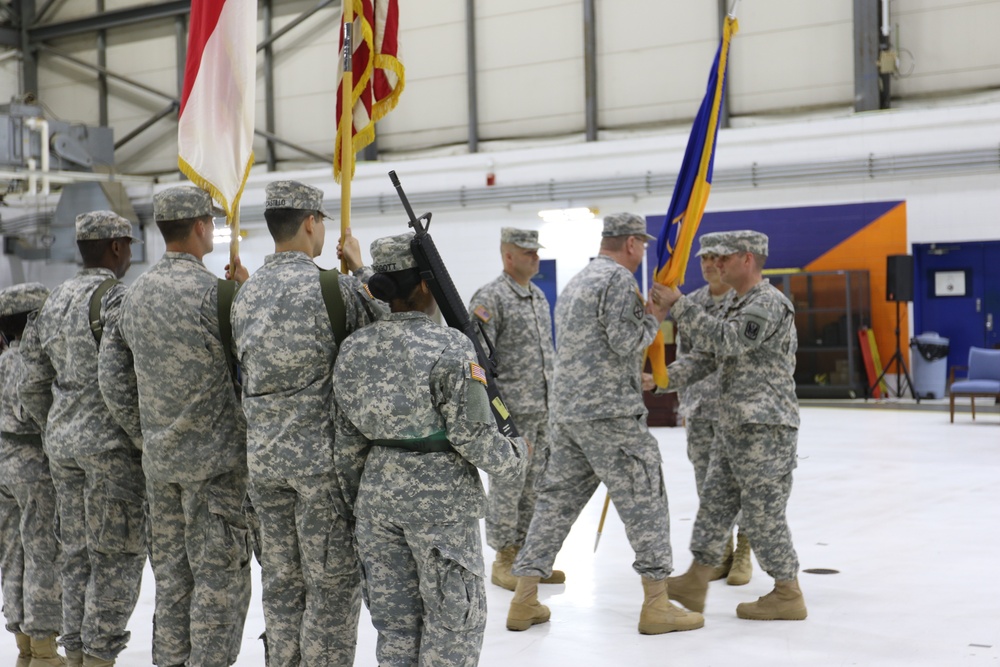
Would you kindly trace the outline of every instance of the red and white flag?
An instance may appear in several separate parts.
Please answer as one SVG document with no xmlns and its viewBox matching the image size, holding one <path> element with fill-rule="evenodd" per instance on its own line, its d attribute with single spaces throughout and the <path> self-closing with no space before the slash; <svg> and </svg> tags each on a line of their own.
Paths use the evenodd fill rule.
<svg viewBox="0 0 1000 667">
<path fill-rule="evenodd" d="M 352 69 L 353 74 L 352 111 L 353 125 L 352 132 L 353 154 L 373 142 L 375 137 L 375 123 L 389 113 L 396 105 L 405 84 L 404 68 L 400 59 L 398 9 L 398 0 L 353 0 L 354 14 Z M 341 119 L 343 112 L 343 58 L 339 58 L 336 120 L 337 132 L 334 156 L 334 177 L 339 182 L 341 177 L 342 143 Z M 344 34 L 342 18 L 340 37 L 340 50 L 342 54 Z M 352 163 L 349 176 L 354 176 Z"/>
<path fill-rule="evenodd" d="M 255 117 L 257 2 L 253 0 L 192 0 L 188 49 L 178 126 L 179 169 L 194 183 L 211 194 L 226 212 L 228 220 L 232 221 L 254 158 L 252 149 Z"/>
</svg>

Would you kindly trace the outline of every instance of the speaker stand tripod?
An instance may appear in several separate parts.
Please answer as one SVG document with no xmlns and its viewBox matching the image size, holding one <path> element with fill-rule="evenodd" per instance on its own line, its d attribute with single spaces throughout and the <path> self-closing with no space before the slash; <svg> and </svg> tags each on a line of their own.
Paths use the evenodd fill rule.
<svg viewBox="0 0 1000 667">
<path fill-rule="evenodd" d="M 918 404 L 920 401 L 920 397 L 914 389 L 909 372 L 901 353 L 900 340 L 900 302 L 896 300 L 896 320 L 895 335 L 896 347 L 894 353 L 887 363 L 879 376 L 871 386 L 868 391 L 869 396 L 873 395 L 874 390 L 878 387 L 894 362 L 897 364 L 896 385 L 896 398 L 902 397 L 902 379 L 905 378 L 907 387 Z"/>
</svg>

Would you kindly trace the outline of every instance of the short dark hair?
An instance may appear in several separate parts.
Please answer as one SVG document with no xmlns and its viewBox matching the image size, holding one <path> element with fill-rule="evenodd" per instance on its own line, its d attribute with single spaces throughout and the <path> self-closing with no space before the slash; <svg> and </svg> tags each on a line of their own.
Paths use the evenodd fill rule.
<svg viewBox="0 0 1000 667">
<path fill-rule="evenodd" d="M 207 215 L 193 218 L 169 221 L 157 221 L 156 224 L 160 231 L 166 243 L 172 243 L 186 240 L 190 235 L 196 223 L 200 220 L 212 217 Z"/>
<path fill-rule="evenodd" d="M 264 215 L 270 233 L 275 242 L 286 242 L 292 239 L 299 231 L 304 221 L 311 215 L 315 215 L 318 221 L 323 216 L 319 211 L 285 208 L 272 208 L 265 210 Z"/>
<path fill-rule="evenodd" d="M 92 267 L 100 265 L 111 244 L 116 239 L 96 239 L 92 240 L 79 240 L 76 242 L 85 266 Z"/>
<path fill-rule="evenodd" d="M 394 300 L 402 300 L 408 307 L 412 307 L 412 298 L 414 291 L 421 282 L 420 270 L 416 268 L 410 268 L 397 271 L 375 273 L 370 279 L 368 283 L 369 290 L 375 298 L 389 303 Z"/>
</svg>

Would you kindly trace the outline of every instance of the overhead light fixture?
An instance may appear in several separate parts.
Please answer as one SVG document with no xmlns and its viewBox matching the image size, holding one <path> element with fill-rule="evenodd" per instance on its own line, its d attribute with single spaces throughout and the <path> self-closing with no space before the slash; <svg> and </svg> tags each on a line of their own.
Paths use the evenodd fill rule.
<svg viewBox="0 0 1000 667">
<path fill-rule="evenodd" d="M 594 207 L 577 207 L 575 208 L 549 209 L 539 211 L 538 214 L 545 222 L 554 223 L 576 223 L 594 220 L 599 213 L 598 209 Z"/>
</svg>

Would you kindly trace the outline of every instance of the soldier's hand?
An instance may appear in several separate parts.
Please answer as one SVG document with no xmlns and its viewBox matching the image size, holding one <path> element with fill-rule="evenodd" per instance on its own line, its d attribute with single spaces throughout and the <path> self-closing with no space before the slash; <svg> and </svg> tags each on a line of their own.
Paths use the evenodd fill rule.
<svg viewBox="0 0 1000 667">
<path fill-rule="evenodd" d="M 666 295 L 669 288 L 654 282 L 650 290 L 649 297 L 646 308 L 647 313 L 654 315 L 658 322 L 662 322 L 669 310 L 669 306 L 666 302 Z"/>
<path fill-rule="evenodd" d="M 351 229 L 347 228 L 344 235 L 340 240 L 337 246 L 337 257 L 346 263 L 348 269 L 353 272 L 362 267 L 362 259 L 360 245 L 357 239 L 351 233 Z"/>
<path fill-rule="evenodd" d="M 642 391 L 652 391 L 656 385 L 652 374 L 643 372 L 642 375 Z"/>
<path fill-rule="evenodd" d="M 233 263 L 234 267 L 232 270 L 230 264 L 225 265 L 225 278 L 228 280 L 234 280 L 240 284 L 244 283 L 249 277 L 249 272 L 242 264 L 238 255 L 234 257 Z"/>
</svg>

